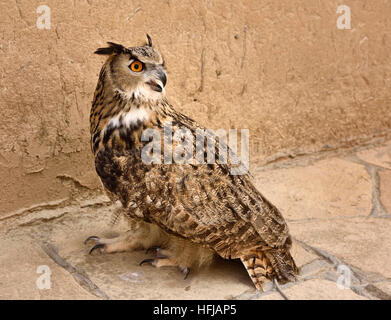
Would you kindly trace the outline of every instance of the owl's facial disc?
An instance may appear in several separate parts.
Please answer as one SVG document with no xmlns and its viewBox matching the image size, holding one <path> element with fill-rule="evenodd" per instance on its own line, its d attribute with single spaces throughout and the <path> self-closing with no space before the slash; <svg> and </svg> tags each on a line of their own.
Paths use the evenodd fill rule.
<svg viewBox="0 0 391 320">
<path fill-rule="evenodd" d="M 166 72 L 164 66 L 164 61 L 160 54 L 154 48 L 147 46 L 143 47 L 136 47 L 123 49 L 121 53 L 111 56 L 109 63 L 109 69 L 111 82 L 115 90 L 128 99 L 136 99 L 140 102 L 155 102 L 165 98 L 165 86 L 167 82 Z"/>
<path fill-rule="evenodd" d="M 139 58 L 132 57 L 129 63 L 128 68 L 131 76 L 136 78 L 134 78 L 138 84 L 137 90 L 141 87 L 145 87 L 157 93 L 162 93 L 167 82 L 166 74 L 164 68 L 162 64 L 156 64 L 152 62 L 143 61 Z"/>
</svg>

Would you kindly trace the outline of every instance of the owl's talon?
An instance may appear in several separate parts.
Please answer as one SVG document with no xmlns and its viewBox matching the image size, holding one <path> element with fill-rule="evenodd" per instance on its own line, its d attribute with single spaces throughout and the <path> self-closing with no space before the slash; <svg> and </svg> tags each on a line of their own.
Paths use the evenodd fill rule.
<svg viewBox="0 0 391 320">
<path fill-rule="evenodd" d="M 142 260 L 139 264 L 139 266 L 141 266 L 145 263 L 152 263 L 150 264 L 154 265 L 155 259 L 146 259 Z"/>
<path fill-rule="evenodd" d="M 181 270 L 184 275 L 184 280 L 186 280 L 190 272 L 190 269 L 187 267 L 186 267 Z"/>
<path fill-rule="evenodd" d="M 101 252 L 104 252 L 106 248 L 106 244 L 99 243 L 95 245 L 90 249 L 89 254 L 90 254 L 97 249 L 100 249 Z"/>
<path fill-rule="evenodd" d="M 87 238 L 84 242 L 85 245 L 86 243 L 87 245 L 88 241 L 93 240 L 96 242 L 97 242 L 101 239 L 99 237 L 95 236 L 91 236 Z"/>
</svg>

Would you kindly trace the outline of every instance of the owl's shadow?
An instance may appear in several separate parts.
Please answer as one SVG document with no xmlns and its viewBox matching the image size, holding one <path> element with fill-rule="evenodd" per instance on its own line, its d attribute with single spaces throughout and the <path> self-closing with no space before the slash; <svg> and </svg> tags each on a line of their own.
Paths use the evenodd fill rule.
<svg viewBox="0 0 391 320">
<path fill-rule="evenodd" d="M 202 274 L 207 273 L 214 277 L 218 277 L 216 276 L 222 277 L 225 282 L 228 278 L 232 281 L 241 283 L 250 287 L 248 288 L 253 288 L 253 284 L 245 268 L 240 259 L 224 259 L 220 257 L 215 257 L 214 261 L 208 268 L 200 270 L 199 273 Z M 192 275 L 195 277 L 198 275 L 194 274 Z"/>
</svg>

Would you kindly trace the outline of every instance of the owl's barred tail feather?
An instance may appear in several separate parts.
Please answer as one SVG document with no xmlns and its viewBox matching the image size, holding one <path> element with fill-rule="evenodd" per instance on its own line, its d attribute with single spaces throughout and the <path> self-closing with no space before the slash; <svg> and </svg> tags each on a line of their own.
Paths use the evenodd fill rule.
<svg viewBox="0 0 391 320">
<path fill-rule="evenodd" d="M 255 286 L 258 290 L 263 291 L 262 285 L 268 280 L 266 279 L 272 280 L 273 278 L 277 279 L 281 284 L 290 281 L 295 281 L 298 269 L 288 249 L 282 248 L 284 249 L 273 249 L 260 251 L 256 250 L 251 254 L 243 256 L 240 258 Z"/>
</svg>

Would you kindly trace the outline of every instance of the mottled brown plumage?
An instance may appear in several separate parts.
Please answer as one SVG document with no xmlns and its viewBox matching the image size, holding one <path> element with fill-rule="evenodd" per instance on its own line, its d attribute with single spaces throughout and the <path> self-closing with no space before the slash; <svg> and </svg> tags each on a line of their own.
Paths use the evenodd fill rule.
<svg viewBox="0 0 391 320">
<path fill-rule="evenodd" d="M 96 170 L 109 197 L 122 204 L 122 212 L 131 220 L 132 228 L 128 233 L 115 241 L 93 238 L 101 249 L 107 252 L 145 248 L 156 246 L 163 248 L 161 252 L 167 259 L 157 259 L 152 262 L 155 266 L 176 265 L 183 270 L 209 263 L 215 253 L 226 259 L 241 259 L 256 287 L 261 290 L 263 281 L 274 277 L 283 282 L 294 280 L 298 270 L 290 254 L 291 240 L 287 225 L 278 209 L 262 196 L 253 185 L 248 174 L 240 175 L 230 175 L 230 163 L 200 164 L 146 164 L 141 159 L 142 148 L 149 142 L 141 141 L 141 135 L 147 128 L 158 129 L 167 144 L 167 138 L 163 133 L 163 125 L 171 122 L 173 131 L 185 128 L 195 135 L 196 129 L 203 129 L 199 124 L 174 109 L 165 98 L 164 88 L 166 81 L 164 62 L 158 51 L 153 48 L 149 37 L 148 44 L 142 47 L 128 48 L 109 42 L 109 47 L 97 49 L 96 53 L 109 56 L 101 70 L 92 105 L 90 121 L 92 149 L 94 153 Z M 132 71 L 131 63 L 141 61 L 143 70 Z M 179 141 L 174 141 L 173 150 L 178 145 Z M 216 143 L 216 154 L 219 149 Z"/>
</svg>

